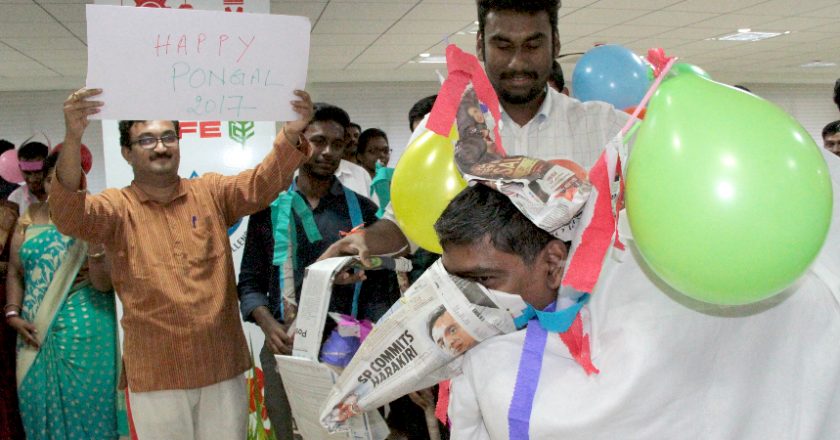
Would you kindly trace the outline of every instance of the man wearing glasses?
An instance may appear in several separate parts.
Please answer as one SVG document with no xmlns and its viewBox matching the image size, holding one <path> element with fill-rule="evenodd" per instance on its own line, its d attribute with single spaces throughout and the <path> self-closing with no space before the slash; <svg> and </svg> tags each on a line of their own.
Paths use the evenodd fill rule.
<svg viewBox="0 0 840 440">
<path fill-rule="evenodd" d="M 180 156 L 177 120 L 120 121 L 121 154 L 133 169 L 134 181 L 124 189 L 108 189 L 94 196 L 78 190 L 85 187 L 81 178 L 80 143 L 90 115 L 97 113 L 104 103 L 90 99 L 102 91 L 84 88 L 72 94 L 64 103 L 66 134 L 56 173 L 58 182 L 50 201 L 52 219 L 62 233 L 93 243 L 103 243 L 112 263 L 111 276 L 123 306 L 124 351 L 120 387 L 128 387 L 133 425 L 140 439 L 242 439 L 246 438 L 248 398 L 243 373 L 252 363 L 238 316 L 238 300 L 227 228 L 242 217 L 263 209 L 289 184 L 296 168 L 307 159 L 311 147 L 301 134 L 312 116 L 312 103 L 307 93 L 297 90 L 298 100 L 290 103 L 301 119 L 286 123 L 261 165 L 232 177 L 211 173 L 192 180 L 177 176 Z"/>
</svg>

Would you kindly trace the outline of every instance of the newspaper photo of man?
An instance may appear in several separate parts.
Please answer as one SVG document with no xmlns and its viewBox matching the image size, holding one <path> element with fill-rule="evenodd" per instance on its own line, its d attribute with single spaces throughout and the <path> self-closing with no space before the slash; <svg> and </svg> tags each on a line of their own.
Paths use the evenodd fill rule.
<svg viewBox="0 0 840 440">
<path fill-rule="evenodd" d="M 434 342 L 444 351 L 451 356 L 455 357 L 462 354 L 477 344 L 476 339 L 467 332 L 442 305 L 432 314 L 429 323 L 429 332 Z"/>
</svg>

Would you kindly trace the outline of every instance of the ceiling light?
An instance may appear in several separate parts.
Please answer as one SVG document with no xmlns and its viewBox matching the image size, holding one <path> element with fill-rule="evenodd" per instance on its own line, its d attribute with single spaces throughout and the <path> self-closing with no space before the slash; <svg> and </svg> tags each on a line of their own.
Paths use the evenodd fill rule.
<svg viewBox="0 0 840 440">
<path fill-rule="evenodd" d="M 446 57 L 444 56 L 430 56 L 426 57 L 422 57 L 417 59 L 417 62 L 421 64 L 446 64 Z"/>
<path fill-rule="evenodd" d="M 419 57 L 423 58 L 427 58 L 431 56 L 431 54 L 429 53 L 421 53 L 420 52 Z"/>
<path fill-rule="evenodd" d="M 751 31 L 751 29 L 749 28 L 740 28 L 742 29 L 738 29 L 737 32 L 742 33 L 747 33 Z"/>
<path fill-rule="evenodd" d="M 808 68 L 822 68 L 833 67 L 837 66 L 837 63 L 833 62 L 829 62 L 816 60 L 811 62 L 803 64 L 799 67 Z"/>
<path fill-rule="evenodd" d="M 716 38 L 717 40 L 722 41 L 735 41 L 750 42 L 763 40 L 771 38 L 776 37 L 783 34 L 780 32 L 762 32 L 751 31 L 747 32 L 740 32 L 719 37 Z"/>
</svg>

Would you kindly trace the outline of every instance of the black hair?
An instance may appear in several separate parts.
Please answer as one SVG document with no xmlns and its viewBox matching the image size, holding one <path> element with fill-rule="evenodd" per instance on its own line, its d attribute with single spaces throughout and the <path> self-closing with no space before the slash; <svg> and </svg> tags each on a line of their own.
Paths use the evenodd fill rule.
<svg viewBox="0 0 840 440">
<path fill-rule="evenodd" d="M 478 34 L 483 37 L 487 14 L 491 11 L 512 11 L 522 13 L 536 14 L 543 11 L 547 13 L 552 30 L 552 44 L 559 44 L 559 41 L 553 41 L 557 33 L 558 23 L 558 10 L 561 5 L 560 0 L 532 0 L 528 1 L 516 0 L 477 0 L 478 18 L 479 27 Z"/>
<path fill-rule="evenodd" d="M 330 121 L 335 122 L 341 126 L 346 131 L 351 124 L 349 114 L 341 108 L 331 104 L 322 102 L 314 103 L 314 112 L 313 117 L 310 123 L 315 122 L 321 122 Z"/>
<path fill-rule="evenodd" d="M 433 332 L 434 326 L 436 322 L 446 311 L 445 306 L 440 306 L 431 314 L 428 323 L 428 329 L 430 338 L 435 342 L 432 334 Z"/>
<path fill-rule="evenodd" d="M 54 169 L 57 163 L 59 156 L 60 151 L 54 151 L 47 156 L 44 162 L 43 170 L 46 176 Z"/>
<path fill-rule="evenodd" d="M 18 149 L 17 154 L 19 160 L 28 160 L 41 159 L 46 158 L 49 153 L 49 147 L 41 142 L 29 142 L 24 144 Z"/>
<path fill-rule="evenodd" d="M 411 130 L 412 125 L 416 122 L 422 121 L 426 114 L 430 113 L 434 105 L 437 95 L 431 95 L 418 100 L 411 108 L 408 113 L 409 129 Z"/>
<path fill-rule="evenodd" d="M 825 138 L 828 136 L 831 136 L 839 132 L 840 132 L 840 120 L 838 120 L 830 123 L 825 126 L 822 131 L 822 137 Z"/>
<path fill-rule="evenodd" d="M 838 108 L 838 111 L 840 111 L 840 78 L 838 78 L 835 83 L 834 88 L 834 92 L 833 99 Z"/>
<path fill-rule="evenodd" d="M 348 128 L 350 127 L 354 127 L 360 131 L 360 132 L 362 131 L 361 126 L 357 123 L 351 121 L 348 126 Z"/>
<path fill-rule="evenodd" d="M 138 123 L 145 123 L 149 121 L 145 120 L 120 120 L 118 123 L 118 127 L 120 136 L 119 141 L 121 146 L 125 148 L 130 148 L 130 144 L 131 140 L 130 131 L 133 126 Z M 175 120 L 171 120 L 174 127 L 176 134 L 180 137 L 179 121 Z"/>
<path fill-rule="evenodd" d="M 5 139 L 0 139 L 0 154 L 9 150 L 15 149 L 15 145 L 9 141 Z"/>
<path fill-rule="evenodd" d="M 549 81 L 553 82 L 559 92 L 562 92 L 565 84 L 564 74 L 560 63 L 555 59 L 552 65 L 552 69 L 550 74 Z"/>
<path fill-rule="evenodd" d="M 369 128 L 362 132 L 359 138 L 356 153 L 359 154 L 365 154 L 369 141 L 375 138 L 380 137 L 385 138 L 387 142 L 388 140 L 387 134 L 383 130 L 376 128 Z"/>
<path fill-rule="evenodd" d="M 445 249 L 450 245 L 474 245 L 489 237 L 491 244 L 499 251 L 520 256 L 526 264 L 533 263 L 543 249 L 556 238 L 547 232 L 539 228 L 520 212 L 506 196 L 482 184 L 478 184 L 464 190 L 449 203 L 434 226 L 441 245 Z"/>
</svg>

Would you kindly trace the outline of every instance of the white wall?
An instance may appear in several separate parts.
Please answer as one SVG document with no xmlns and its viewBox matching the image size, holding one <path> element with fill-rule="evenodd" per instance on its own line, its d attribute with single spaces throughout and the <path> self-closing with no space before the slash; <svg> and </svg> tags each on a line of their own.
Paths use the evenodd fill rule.
<svg viewBox="0 0 840 440">
<path fill-rule="evenodd" d="M 349 112 L 352 119 L 364 128 L 375 127 L 383 129 L 389 136 L 394 153 L 391 166 L 395 165 L 404 148 L 410 134 L 408 126 L 407 112 L 416 100 L 437 92 L 439 84 L 431 82 L 380 83 L 321 83 L 310 85 L 309 90 L 316 101 L 324 101 L 340 106 Z M 72 92 L 68 90 L 35 92 L 0 92 L 0 137 L 17 144 L 36 133 L 42 132 L 55 144 L 63 141 L 64 125 L 61 107 L 63 100 Z M 824 125 L 840 118 L 840 114 L 831 99 L 833 84 L 818 85 L 746 84 L 753 92 L 776 103 L 797 118 L 821 146 L 821 131 Z M 94 166 L 88 178 L 90 190 L 97 192 L 105 187 L 101 127 L 97 121 L 93 121 L 87 131 L 84 140 L 94 154 Z M 107 148 L 119 148 L 115 144 Z"/>
</svg>

